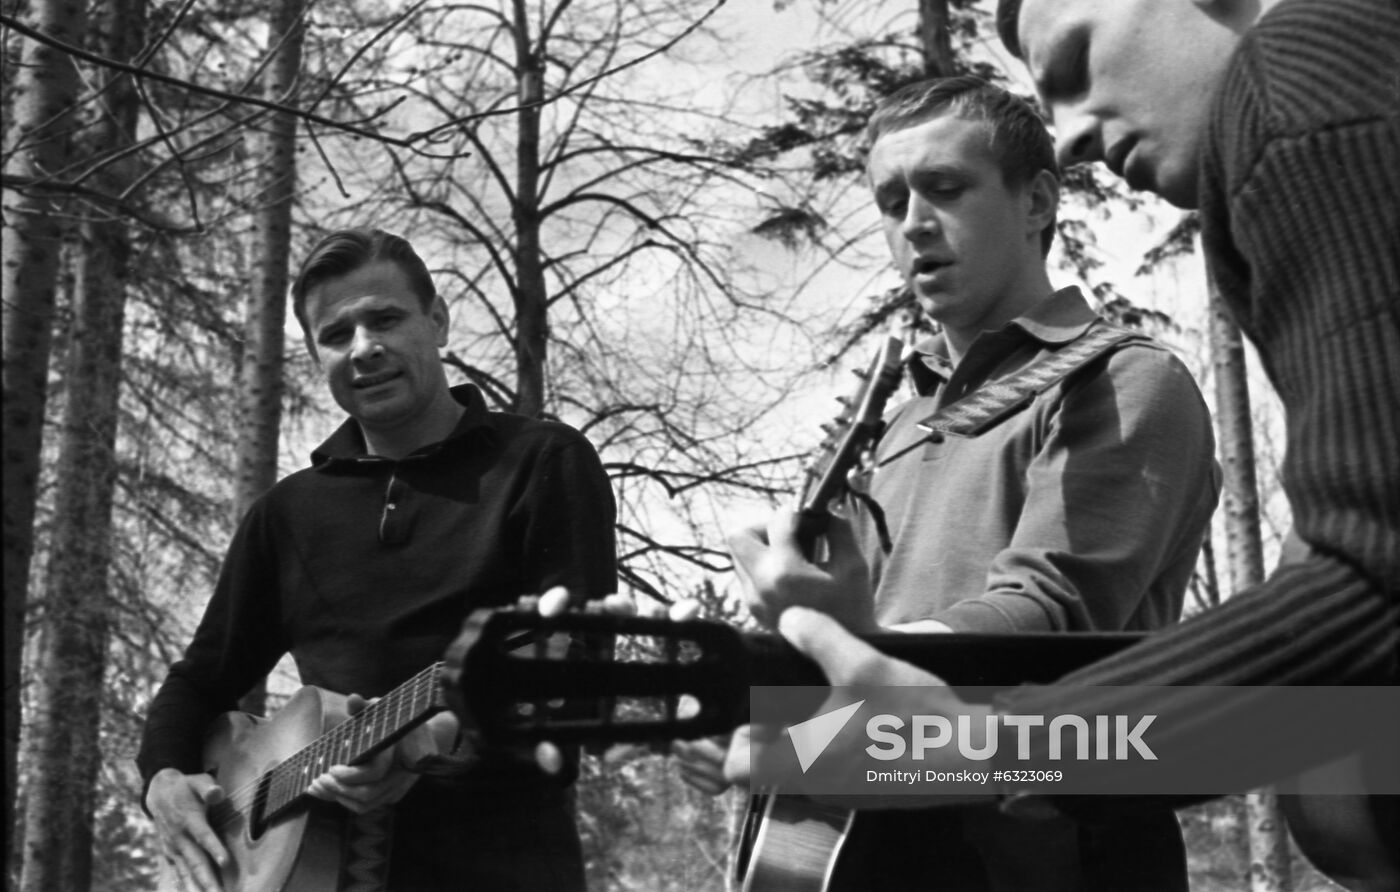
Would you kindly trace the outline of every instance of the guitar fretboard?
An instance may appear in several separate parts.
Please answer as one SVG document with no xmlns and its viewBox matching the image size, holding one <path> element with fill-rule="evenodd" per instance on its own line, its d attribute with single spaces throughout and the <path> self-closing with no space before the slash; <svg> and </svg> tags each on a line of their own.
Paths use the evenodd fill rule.
<svg viewBox="0 0 1400 892">
<path fill-rule="evenodd" d="M 352 765 L 365 761 L 443 708 L 438 685 L 438 676 L 443 663 L 436 663 L 369 705 L 361 712 L 335 727 L 264 774 L 259 784 L 257 811 L 264 822 L 273 820 L 306 792 L 311 782 L 335 764 Z"/>
</svg>

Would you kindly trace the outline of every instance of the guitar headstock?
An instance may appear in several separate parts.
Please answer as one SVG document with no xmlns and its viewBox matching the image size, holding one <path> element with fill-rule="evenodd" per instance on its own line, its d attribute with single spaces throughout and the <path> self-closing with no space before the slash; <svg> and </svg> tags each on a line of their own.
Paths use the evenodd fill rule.
<svg viewBox="0 0 1400 892">
<path fill-rule="evenodd" d="M 810 555 L 810 544 L 823 532 L 829 503 L 841 493 L 848 474 L 860 461 L 862 453 L 881 433 L 885 405 L 898 386 L 902 370 L 903 341 L 890 336 L 881 347 L 867 372 L 858 374 L 860 382 L 852 396 L 840 400 L 844 408 L 834 421 L 823 428 L 827 434 L 812 464 L 808 467 L 800 505 L 801 521 L 799 540 Z"/>
<path fill-rule="evenodd" d="M 672 739 L 690 739 L 726 733 L 747 719 L 749 678 L 739 667 L 748 659 L 741 633 L 721 623 L 571 613 L 548 620 L 529 610 L 479 610 L 470 615 L 446 656 L 443 677 L 448 704 L 468 731 L 493 745 L 529 744 L 545 739 L 563 743 L 636 743 Z M 588 645 L 617 643 L 616 652 L 629 655 L 622 661 L 612 656 L 612 649 Z"/>
</svg>

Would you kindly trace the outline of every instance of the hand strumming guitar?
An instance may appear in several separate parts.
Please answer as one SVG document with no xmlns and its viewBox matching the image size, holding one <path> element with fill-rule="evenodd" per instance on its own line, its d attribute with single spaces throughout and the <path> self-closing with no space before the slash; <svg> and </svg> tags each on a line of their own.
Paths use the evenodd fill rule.
<svg viewBox="0 0 1400 892">
<path fill-rule="evenodd" d="M 984 729 L 991 705 L 964 703 L 941 679 L 906 662 L 885 655 L 851 633 L 831 617 L 803 606 L 792 606 L 778 617 L 777 631 L 797 649 L 817 662 L 833 687 L 908 687 L 916 698 L 920 714 L 939 714 L 950 717 L 969 716 L 971 729 Z M 918 808 L 992 799 L 989 794 L 951 796 L 945 793 L 925 795 L 841 796 L 830 801 L 845 808 Z M 725 763 L 726 776 L 732 783 L 748 783 L 750 735 L 755 746 L 777 738 L 759 725 L 736 730 L 733 745 Z M 890 768 L 944 772 L 980 769 L 986 766 L 963 757 L 960 747 L 941 747 L 906 765 L 901 761 L 887 763 Z M 870 760 L 864 745 L 853 745 L 852 738 L 838 736 L 823 753 L 822 760 L 835 777 L 842 775 L 841 763 L 852 766 L 847 775 L 867 768 Z M 817 713 L 842 705 L 845 701 L 832 700 Z M 973 739 L 972 748 L 981 748 L 985 741 Z"/>
<path fill-rule="evenodd" d="M 145 805 L 153 820 L 162 854 L 174 872 L 179 888 L 199 892 L 217 892 L 222 888 L 217 869 L 227 864 L 230 855 L 209 824 L 208 809 L 224 799 L 224 791 L 208 773 L 185 774 L 174 768 L 166 768 L 153 775 L 145 797 Z"/>
</svg>

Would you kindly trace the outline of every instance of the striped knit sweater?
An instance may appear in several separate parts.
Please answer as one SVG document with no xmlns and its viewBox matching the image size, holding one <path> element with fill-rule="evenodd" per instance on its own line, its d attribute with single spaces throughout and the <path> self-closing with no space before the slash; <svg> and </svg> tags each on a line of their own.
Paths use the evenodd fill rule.
<svg viewBox="0 0 1400 892">
<path fill-rule="evenodd" d="M 1052 687 L 1017 689 L 998 703 L 1006 713 L 1128 713 L 1124 692 L 1071 690 L 1074 685 L 1321 685 L 1397 683 L 1400 619 L 1400 10 L 1394 0 L 1287 0 L 1264 16 L 1242 40 L 1214 102 L 1201 179 L 1203 238 L 1212 274 L 1244 332 L 1253 340 L 1285 406 L 1289 441 L 1282 478 L 1299 532 L 1313 555 L 1227 603 Z M 1237 764 L 1243 755 L 1279 749 L 1240 717 L 1202 709 L 1202 694 L 1185 695 L 1153 725 L 1154 737 L 1220 764 Z M 1061 800 L 1060 806 L 1086 817 L 1142 806 L 1140 799 Z M 1251 784 L 1275 781 L 1274 773 L 1306 767 L 1255 760 L 1261 776 L 1241 779 Z M 1309 757 L 1330 757 L 1341 743 L 1318 735 Z"/>
</svg>

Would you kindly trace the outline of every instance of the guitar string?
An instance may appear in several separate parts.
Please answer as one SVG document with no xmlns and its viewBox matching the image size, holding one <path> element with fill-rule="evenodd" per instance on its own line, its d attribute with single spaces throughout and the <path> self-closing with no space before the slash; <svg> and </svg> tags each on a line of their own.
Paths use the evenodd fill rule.
<svg viewBox="0 0 1400 892">
<path fill-rule="evenodd" d="M 314 778 L 328 769 L 328 765 L 315 775 L 302 770 L 315 765 L 318 759 L 332 754 L 335 746 L 352 744 L 355 729 L 364 728 L 366 739 L 381 740 L 393 730 L 397 730 L 434 704 L 438 672 L 443 665 L 439 662 L 423 670 L 398 688 L 371 704 L 359 714 L 336 726 L 271 769 L 259 774 L 249 782 L 225 796 L 229 811 L 215 821 L 215 829 L 224 829 L 238 819 L 249 817 L 251 808 L 257 803 L 260 791 L 266 786 L 267 811 L 276 812 L 301 796 Z M 400 719 L 399 713 L 404 706 L 409 707 L 407 719 Z M 427 700 L 422 707 L 418 705 L 420 698 Z M 385 723 L 392 715 L 393 724 Z M 385 730 L 377 731 L 382 722 Z"/>
<path fill-rule="evenodd" d="M 346 725 L 363 726 L 368 737 L 378 739 L 387 734 L 389 727 L 401 727 L 397 713 L 405 706 L 409 706 L 411 715 L 420 711 L 415 707 L 427 688 L 429 703 L 436 679 L 436 665 L 416 676 L 403 686 L 372 705 L 356 717 L 360 721 L 342 723 L 270 770 L 230 795 L 229 803 L 236 810 L 221 821 L 225 825 L 245 813 L 258 800 L 258 793 L 266 778 L 268 790 L 264 797 L 272 814 L 284 807 L 304 792 L 310 781 L 302 779 L 302 767 L 307 763 L 315 764 L 336 746 L 351 743 L 353 729 Z M 382 732 L 375 733 L 392 712 L 394 721 Z"/>
</svg>

